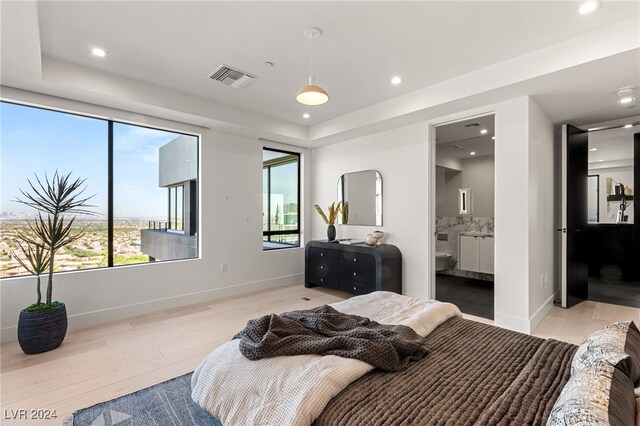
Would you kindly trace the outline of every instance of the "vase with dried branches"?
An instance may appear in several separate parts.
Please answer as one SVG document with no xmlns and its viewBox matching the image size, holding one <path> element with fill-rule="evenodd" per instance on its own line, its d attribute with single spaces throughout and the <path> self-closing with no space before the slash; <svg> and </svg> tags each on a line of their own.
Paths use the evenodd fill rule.
<svg viewBox="0 0 640 426">
<path fill-rule="evenodd" d="M 335 224 L 342 205 L 341 202 L 334 202 L 328 206 L 328 216 L 319 205 L 313 205 L 323 220 L 328 226 L 327 231 L 327 235 L 328 241 L 334 241 L 336 237 L 336 231 Z"/>
<path fill-rule="evenodd" d="M 53 280 L 55 255 L 61 248 L 82 238 L 85 232 L 85 227 L 73 227 L 78 214 L 96 215 L 87 208 L 94 207 L 87 203 L 94 196 L 83 196 L 86 189 L 85 179 L 71 179 L 71 173 L 62 176 L 56 171 L 51 179 L 45 174 L 43 179 L 35 175 L 34 181 L 27 180 L 30 190 L 20 190 L 20 195 L 14 201 L 34 209 L 36 213 L 35 218 L 31 220 L 27 219 L 28 231 L 17 232 L 17 246 L 23 257 L 14 252 L 12 254 L 26 270 L 37 277 L 37 301 L 21 311 L 18 326 L 18 340 L 23 351 L 29 354 L 44 352 L 58 347 L 65 338 L 67 326 L 67 317 L 65 304 L 53 300 Z M 48 270 L 48 278 L 45 301 L 43 304 L 40 286 L 40 275 Z"/>
</svg>

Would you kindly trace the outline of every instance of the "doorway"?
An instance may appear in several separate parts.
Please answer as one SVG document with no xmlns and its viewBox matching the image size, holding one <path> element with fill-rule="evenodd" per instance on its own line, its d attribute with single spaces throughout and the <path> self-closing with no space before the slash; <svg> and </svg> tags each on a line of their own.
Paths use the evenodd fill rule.
<svg viewBox="0 0 640 426">
<path fill-rule="evenodd" d="M 495 115 L 492 114 L 438 126 L 435 130 L 435 247 L 434 262 L 436 274 L 435 281 L 435 298 L 440 301 L 454 303 L 464 313 L 493 320 L 494 316 L 494 227 L 495 223 L 494 204 L 495 182 L 494 161 Z"/>
<path fill-rule="evenodd" d="M 570 307 L 586 299 L 607 303 L 640 308 L 640 228 L 637 197 L 635 189 L 640 187 L 640 136 L 638 123 L 628 123 L 621 125 L 602 126 L 587 131 L 566 125 L 563 130 L 563 224 L 559 229 L 562 233 L 562 307 Z"/>
</svg>

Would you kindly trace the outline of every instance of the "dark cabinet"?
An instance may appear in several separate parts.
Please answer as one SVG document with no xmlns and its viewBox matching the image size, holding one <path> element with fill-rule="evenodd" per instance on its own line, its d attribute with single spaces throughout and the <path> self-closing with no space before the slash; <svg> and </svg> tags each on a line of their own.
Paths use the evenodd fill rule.
<svg viewBox="0 0 640 426">
<path fill-rule="evenodd" d="M 402 293 L 402 266 L 401 253 L 396 246 L 386 244 L 379 247 L 372 247 L 364 244 L 350 245 L 320 241 L 310 241 L 305 248 L 305 287 L 320 286 L 337 289 L 355 294 L 364 294 L 379 290 L 390 291 Z"/>
</svg>

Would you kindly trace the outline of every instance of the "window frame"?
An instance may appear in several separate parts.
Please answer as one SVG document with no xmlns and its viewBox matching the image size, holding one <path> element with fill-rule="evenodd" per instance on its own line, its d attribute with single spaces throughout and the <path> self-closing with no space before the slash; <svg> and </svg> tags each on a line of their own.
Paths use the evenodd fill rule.
<svg viewBox="0 0 640 426">
<path fill-rule="evenodd" d="M 201 259 L 200 235 L 193 235 L 196 239 L 197 253 L 196 257 L 177 259 L 158 260 L 139 263 L 123 264 L 114 264 L 114 146 L 114 125 L 119 124 L 149 129 L 197 138 L 197 149 L 196 156 L 198 164 L 197 182 L 199 186 L 201 175 L 200 159 L 201 141 L 202 136 L 200 134 L 177 130 L 161 126 L 156 127 L 131 121 L 106 118 L 102 116 L 65 109 L 19 101 L 0 98 L 0 103 L 70 115 L 106 122 L 107 126 L 107 209 L 107 265 L 95 267 L 63 271 L 55 271 L 54 274 L 63 273 L 72 273 L 120 267 L 135 266 L 176 261 L 192 260 Z M 30 273 L 22 275 L 2 276 L 0 279 L 8 279 L 30 277 Z M 200 229 L 201 214 L 197 215 L 197 228 Z M 183 227 L 184 225 L 184 204 L 183 206 Z M 184 182 L 183 185 L 183 200 L 184 198 Z M 198 198 L 197 204 L 201 203 Z"/>
<path fill-rule="evenodd" d="M 263 162 L 263 173 L 266 168 L 267 170 L 267 231 L 263 230 L 263 251 L 269 251 L 301 247 L 301 215 L 302 211 L 301 204 L 301 153 L 263 146 L 262 152 L 269 151 L 278 153 L 287 154 L 287 157 L 292 156 L 296 159 L 292 161 L 283 161 L 278 164 L 285 164 L 297 162 L 297 192 L 298 214 L 297 227 L 293 230 L 289 230 L 271 231 L 271 168 L 279 163 L 265 165 L 264 159 Z M 264 242 L 271 242 L 271 237 L 280 235 L 298 235 L 298 244 L 283 243 L 277 242 L 285 246 L 282 247 L 264 247 Z"/>
</svg>

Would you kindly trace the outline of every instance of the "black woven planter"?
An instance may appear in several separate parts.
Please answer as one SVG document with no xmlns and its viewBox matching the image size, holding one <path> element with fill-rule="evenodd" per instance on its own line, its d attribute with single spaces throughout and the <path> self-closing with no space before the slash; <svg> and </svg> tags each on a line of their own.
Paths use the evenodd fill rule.
<svg viewBox="0 0 640 426">
<path fill-rule="evenodd" d="M 67 318 L 66 309 L 64 304 L 60 304 L 58 307 L 44 311 L 38 312 L 27 312 L 23 309 L 20 313 L 18 325 L 18 339 L 20 346 L 24 353 L 29 354 L 35 354 L 45 352 L 56 348 L 61 345 L 65 337 L 67 329 Z"/>
</svg>

